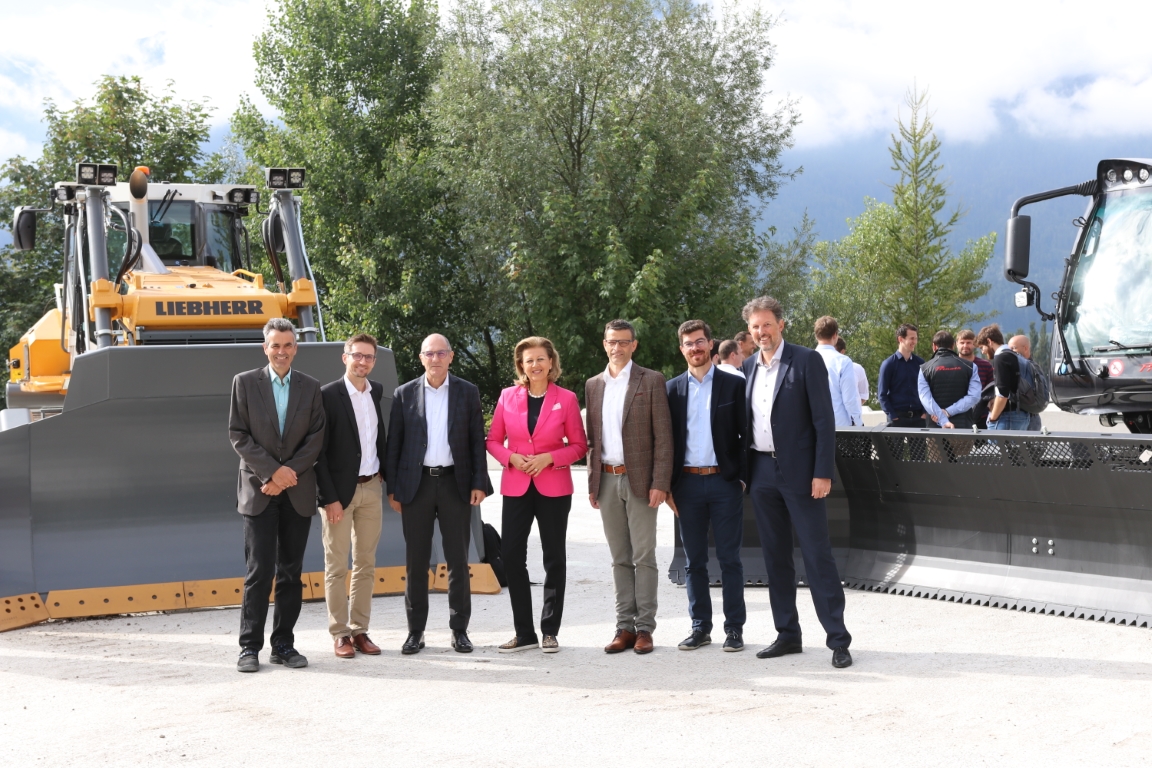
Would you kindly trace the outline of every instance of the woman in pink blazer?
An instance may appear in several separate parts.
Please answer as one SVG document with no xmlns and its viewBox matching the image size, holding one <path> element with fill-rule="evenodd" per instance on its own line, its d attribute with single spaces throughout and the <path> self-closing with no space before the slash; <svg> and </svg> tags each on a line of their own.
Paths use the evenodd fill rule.
<svg viewBox="0 0 1152 768">
<path fill-rule="evenodd" d="M 570 465 L 587 454 L 587 442 L 576 394 L 555 384 L 561 373 L 560 358 L 549 339 L 533 336 L 520 341 L 515 348 L 517 383 L 501 392 L 487 439 L 487 451 L 504 466 L 500 491 L 503 497 L 502 524 L 502 553 L 517 636 L 498 648 L 504 654 L 539 647 L 546 653 L 559 652 L 557 639 L 562 617 L 566 575 L 566 530 L 573 489 Z M 531 589 L 526 562 L 527 543 L 534 518 L 538 524 L 545 571 L 541 625 L 542 643 L 537 637 L 533 616 Z"/>
</svg>

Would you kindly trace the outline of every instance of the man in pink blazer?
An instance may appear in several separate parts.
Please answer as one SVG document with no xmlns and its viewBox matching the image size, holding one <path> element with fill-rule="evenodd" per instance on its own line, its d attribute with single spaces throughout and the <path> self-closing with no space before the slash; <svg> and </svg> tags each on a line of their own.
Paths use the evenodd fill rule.
<svg viewBox="0 0 1152 768">
<path fill-rule="evenodd" d="M 587 444 L 576 394 L 553 383 L 560 376 L 560 359 L 551 342 L 542 337 L 530 337 L 518 343 L 514 354 L 519 383 L 501 392 L 487 440 L 487 451 L 504 466 L 500 490 L 503 497 L 502 530 L 502 552 L 516 635 L 498 650 L 508 653 L 539 647 L 547 654 L 559 651 L 557 637 L 562 617 L 566 572 L 565 538 L 573 488 L 570 465 L 587 454 Z M 531 591 L 526 562 L 528 539 L 534 519 L 539 528 L 545 571 L 541 623 L 542 643 L 537 637 L 533 616 Z"/>
</svg>

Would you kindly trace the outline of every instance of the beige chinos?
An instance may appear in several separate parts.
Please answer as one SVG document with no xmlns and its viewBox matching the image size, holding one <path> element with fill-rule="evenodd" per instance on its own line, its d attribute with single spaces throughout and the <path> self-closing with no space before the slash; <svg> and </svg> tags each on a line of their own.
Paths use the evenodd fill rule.
<svg viewBox="0 0 1152 768">
<path fill-rule="evenodd" d="M 375 577 L 375 555 L 381 533 L 383 508 L 383 486 L 380 476 L 376 475 L 373 479 L 357 485 L 352 499 L 339 523 L 329 523 L 325 515 L 322 536 L 325 558 L 325 582 L 324 587 L 329 619 L 329 631 L 333 638 L 363 634 L 368 631 Z M 352 556 L 352 577 L 348 579 L 350 551 Z"/>
</svg>

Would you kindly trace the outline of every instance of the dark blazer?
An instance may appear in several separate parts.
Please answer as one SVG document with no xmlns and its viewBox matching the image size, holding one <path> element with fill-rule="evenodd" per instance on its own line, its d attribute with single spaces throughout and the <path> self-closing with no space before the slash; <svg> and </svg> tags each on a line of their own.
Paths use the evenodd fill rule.
<svg viewBox="0 0 1152 768">
<path fill-rule="evenodd" d="M 783 342 L 784 347 L 776 380 L 771 416 L 772 433 L 779 466 L 789 483 L 799 490 L 810 489 L 813 478 L 832 478 L 835 459 L 835 421 L 826 366 L 821 355 L 812 349 Z M 745 445 L 750 451 L 754 427 L 752 412 L 752 392 L 759 374 L 759 353 L 744 360 L 742 369 L 746 377 L 746 410 L 748 426 L 745 437 Z"/>
<path fill-rule="evenodd" d="M 419 487 L 427 444 L 427 428 L 424 405 L 424 375 L 397 387 L 392 404 L 388 432 L 386 475 L 389 494 L 402 504 L 411 503 Z M 457 484 L 462 498 L 468 503 L 473 489 L 484 491 L 487 496 L 494 492 L 487 471 L 484 423 L 478 389 L 471 383 L 449 373 L 448 442 L 452 453 Z"/>
<path fill-rule="evenodd" d="M 633 362 L 623 408 L 622 433 L 625 466 L 630 487 L 635 496 L 647 499 L 651 490 L 670 491 L 671 485 L 673 446 L 665 379 L 661 373 L 639 366 Z M 597 498 L 602 470 L 602 410 L 604 395 L 604 380 L 602 372 L 586 381 L 586 414 L 588 445 L 588 473 L 589 493 Z"/>
<path fill-rule="evenodd" d="M 344 376 L 337 380 L 324 385 L 321 390 L 326 419 L 325 439 L 316 466 L 319 505 L 324 506 L 337 500 L 346 508 L 355 494 L 362 456 L 358 426 Z M 377 381 L 368 381 L 378 420 L 376 451 L 380 464 L 380 473 L 384 474 L 387 443 L 386 423 L 382 417 L 381 404 L 384 386 Z"/>
<path fill-rule="evenodd" d="M 324 442 L 325 418 L 319 381 L 293 368 L 289 381 L 289 396 L 283 436 L 280 431 L 271 381 L 266 367 L 237 374 L 233 379 L 229 420 L 229 438 L 240 459 L 237 493 L 237 509 L 241 514 L 258 515 L 266 508 L 271 497 L 259 490 L 281 466 L 287 466 L 297 473 L 297 485 L 285 490 L 295 511 L 305 517 L 315 514 L 317 489 L 314 466 Z"/>
<path fill-rule="evenodd" d="M 748 453 L 744 442 L 747 420 L 745 404 L 745 379 L 713 367 L 710 415 L 713 446 L 721 476 L 727 481 L 744 480 L 747 474 Z M 683 475 L 687 445 L 688 391 L 690 373 L 686 371 L 666 384 L 671 419 L 674 448 L 672 483 L 673 491 Z"/>
</svg>

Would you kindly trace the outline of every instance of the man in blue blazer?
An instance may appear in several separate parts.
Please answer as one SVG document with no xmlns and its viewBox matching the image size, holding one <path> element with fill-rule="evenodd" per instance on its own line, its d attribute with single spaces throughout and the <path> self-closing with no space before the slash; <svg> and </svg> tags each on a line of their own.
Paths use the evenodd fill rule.
<svg viewBox="0 0 1152 768">
<path fill-rule="evenodd" d="M 721 370 L 711 363 L 712 336 L 710 327 L 702 320 L 688 320 L 679 327 L 680 349 L 688 364 L 688 371 L 666 383 L 674 443 L 672 486 L 667 501 L 677 516 L 686 557 L 687 589 L 692 630 L 690 635 L 677 646 L 682 650 L 694 650 L 711 642 L 712 614 L 708 568 L 708 530 L 711 523 L 722 577 L 725 640 L 723 651 L 743 651 L 742 632 L 746 617 L 743 568 L 741 558 L 744 479 L 747 472 L 745 382 L 741 377 Z"/>
<path fill-rule="evenodd" d="M 415 654 L 425 646 L 424 633 L 428 615 L 428 574 L 434 526 L 438 521 L 448 574 L 448 597 L 453 649 L 464 654 L 474 650 L 466 632 L 470 619 L 470 577 L 467 559 L 470 537 L 471 506 L 479 505 L 493 489 L 487 473 L 484 421 L 477 386 L 448 373 L 454 355 L 447 337 L 433 333 L 422 342 L 420 358 L 427 373 L 396 388 L 390 415 L 385 465 L 389 501 L 393 510 L 401 514 L 406 546 L 406 606 L 409 634 L 401 649 L 403 654 Z"/>
<path fill-rule="evenodd" d="M 764 296 L 747 302 L 742 313 L 759 351 L 744 362 L 748 424 L 749 486 L 768 575 L 770 600 L 778 636 L 774 643 L 756 654 L 759 659 L 803 652 L 796 602 L 796 579 L 793 558 L 793 529 L 799 542 L 815 611 L 827 635 L 827 646 L 833 650 L 833 666 L 840 668 L 851 666 L 850 637 L 844 623 L 845 594 L 832 553 L 824 498 L 830 493 L 835 457 L 835 421 L 826 366 L 819 352 L 783 341 L 783 308 L 777 300 Z"/>
</svg>

